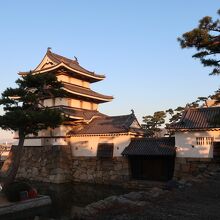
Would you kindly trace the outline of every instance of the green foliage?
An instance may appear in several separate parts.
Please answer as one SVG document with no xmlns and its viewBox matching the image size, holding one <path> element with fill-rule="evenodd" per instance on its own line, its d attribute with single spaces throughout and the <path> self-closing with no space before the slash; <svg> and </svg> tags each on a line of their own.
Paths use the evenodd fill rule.
<svg viewBox="0 0 220 220">
<path fill-rule="evenodd" d="M 207 97 L 199 97 L 194 101 L 191 103 L 187 103 L 184 108 L 180 106 L 175 109 L 170 108 L 164 111 L 160 111 L 156 112 L 151 116 L 151 115 L 144 116 L 143 119 L 144 124 L 142 124 L 142 126 L 146 131 L 146 136 L 151 137 L 158 135 L 157 133 L 161 131 L 160 127 L 165 126 L 167 130 L 167 131 L 170 136 L 174 134 L 173 130 L 169 129 L 169 125 L 174 124 L 179 122 L 185 110 L 189 108 L 195 108 L 204 107 L 204 106 L 208 107 L 208 102 L 207 104 L 208 99 L 214 100 L 213 101 L 212 105 L 219 104 L 220 102 L 220 89 L 218 89 L 214 94 Z M 220 125 L 220 115 L 216 115 L 216 116 L 211 123 L 215 125 Z M 169 122 L 165 124 L 165 121 Z"/>
<path fill-rule="evenodd" d="M 198 51 L 192 57 L 200 59 L 201 63 L 205 66 L 213 67 L 213 69 L 210 75 L 220 74 L 220 62 L 219 58 L 220 50 L 220 22 L 218 19 L 214 21 L 213 21 L 212 17 L 206 16 L 200 20 L 198 26 L 192 30 L 183 34 L 181 38 L 180 36 L 178 39 L 182 48 L 194 48 Z M 220 10 L 218 10 L 218 15 L 220 15 Z"/>
<path fill-rule="evenodd" d="M 175 109 L 174 110 L 170 109 L 166 110 L 166 113 L 170 114 L 169 123 L 175 123 L 179 121 L 182 116 L 182 114 L 185 109 L 184 107 L 179 107 L 181 106 L 178 107 Z"/>
<path fill-rule="evenodd" d="M 218 89 L 218 90 L 213 93 L 215 94 L 208 96 L 212 99 L 215 100 L 215 104 L 219 104 L 220 102 L 220 89 Z"/>
<path fill-rule="evenodd" d="M 160 126 L 164 124 L 165 123 L 166 113 L 163 111 L 158 111 L 154 113 L 153 116 L 149 115 L 143 117 L 143 122 L 146 123 L 141 126 L 146 130 L 146 135 L 150 137 L 151 137 L 155 136 L 156 132 L 160 132 L 161 130 Z"/>
<path fill-rule="evenodd" d="M 22 153 L 24 142 L 26 135 L 31 134 L 37 134 L 37 132 L 43 129 L 47 129 L 49 127 L 54 128 L 58 126 L 63 122 L 64 118 L 59 110 L 45 107 L 41 104 L 43 99 L 48 98 L 63 97 L 66 93 L 62 89 L 62 83 L 57 81 L 56 75 L 52 74 L 41 74 L 33 75 L 30 73 L 29 75 L 17 80 L 16 83 L 19 86 L 16 88 L 8 88 L 2 93 L 2 97 L 0 99 L 0 104 L 4 106 L 5 115 L 0 116 L 0 126 L 2 129 L 9 130 L 18 131 L 19 141 L 17 148 L 12 148 L 12 150 L 9 157 L 2 167 L 0 173 L 1 184 L 5 187 L 9 184 L 14 181 L 19 165 Z"/>
<path fill-rule="evenodd" d="M 18 131 L 25 135 L 34 133 L 35 134 L 40 130 L 45 129 L 49 127 L 54 128 L 61 124 L 63 120 L 61 113 L 58 109 L 51 109 L 51 108 L 42 106 L 41 101 L 46 98 L 50 98 L 61 97 L 65 96 L 65 92 L 62 89 L 62 83 L 57 81 L 56 75 L 52 74 L 40 74 L 34 75 L 30 74 L 15 81 L 19 88 L 8 88 L 3 92 L 0 100 L 0 104 L 4 106 L 5 115 L 0 116 L 0 125 L 1 129 Z"/>
</svg>

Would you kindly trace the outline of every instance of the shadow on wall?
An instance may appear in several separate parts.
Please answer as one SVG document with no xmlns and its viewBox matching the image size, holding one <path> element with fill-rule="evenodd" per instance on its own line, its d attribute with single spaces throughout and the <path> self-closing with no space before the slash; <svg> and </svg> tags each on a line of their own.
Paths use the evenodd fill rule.
<svg viewBox="0 0 220 220">
<path fill-rule="evenodd" d="M 72 140 L 70 144 L 73 157 L 74 156 L 88 156 L 93 157 L 97 155 L 98 144 L 103 143 L 113 143 L 114 145 L 113 152 L 113 156 L 116 157 L 120 157 L 122 156 L 121 153 L 124 149 L 124 148 L 128 146 L 131 140 L 131 138 L 130 137 L 122 136 L 120 137 L 111 137 L 99 138 L 101 137 L 93 138 L 91 141 L 88 137 L 84 140 L 75 140 L 77 141 Z"/>
<path fill-rule="evenodd" d="M 212 157 L 213 153 L 213 146 L 210 146 L 209 148 L 202 146 L 196 146 L 192 145 L 190 149 L 190 147 L 177 147 L 176 151 L 178 156 L 191 157 L 195 158 L 196 157 L 201 158 L 205 158 Z"/>
<path fill-rule="evenodd" d="M 177 157 L 185 157 L 204 158 L 212 158 L 213 156 L 213 144 L 211 144 L 197 145 L 196 140 L 197 137 L 219 137 L 219 133 L 215 131 L 205 131 L 197 132 L 192 131 L 188 132 L 182 132 L 176 133 L 175 137 L 176 139 L 176 144 L 177 150 L 176 148 L 177 153 Z"/>
</svg>

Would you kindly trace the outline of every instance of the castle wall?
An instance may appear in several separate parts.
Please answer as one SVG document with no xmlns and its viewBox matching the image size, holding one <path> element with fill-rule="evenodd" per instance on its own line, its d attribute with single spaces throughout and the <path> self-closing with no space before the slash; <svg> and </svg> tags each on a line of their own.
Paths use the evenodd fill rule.
<svg viewBox="0 0 220 220">
<path fill-rule="evenodd" d="M 188 158 L 178 157 L 175 159 L 174 178 L 175 179 L 189 179 L 194 176 L 197 176 L 204 173 L 205 171 L 210 170 L 211 170 L 216 167 L 219 167 L 219 163 L 218 163 L 214 160 L 211 158 Z"/>
<path fill-rule="evenodd" d="M 46 138 L 40 141 L 40 139 L 29 139 L 25 140 L 25 145 L 30 147 L 25 147 L 21 163 L 17 177 L 27 178 L 25 179 L 47 182 L 51 182 L 58 183 L 75 181 L 76 182 L 102 183 L 107 184 L 116 184 L 128 180 L 130 177 L 130 170 L 128 158 L 120 156 L 125 147 L 128 146 L 132 137 L 131 135 L 93 135 L 85 136 L 74 136 L 68 139 L 62 138 L 48 138 L 49 142 L 46 144 Z M 211 167 L 215 166 L 215 161 L 213 161 L 213 152 L 212 145 L 198 146 L 196 144 L 195 137 L 213 137 L 217 141 L 219 137 L 219 132 L 215 131 L 211 132 L 179 133 L 176 134 L 176 146 L 186 150 L 179 151 L 177 147 L 177 155 L 175 161 L 174 178 L 180 179 L 198 175 L 204 172 Z M 97 158 L 97 148 L 99 143 L 114 143 L 113 158 Z M 61 134 L 67 130 L 66 126 L 62 126 L 52 131 L 53 134 Z M 38 147 L 41 143 L 44 147 Z M 48 129 L 44 132 L 50 132 Z"/>
<path fill-rule="evenodd" d="M 91 157 L 80 157 L 72 156 L 71 150 L 70 146 L 55 146 L 33 147 L 25 147 L 24 152 L 22 156 L 20 166 L 16 178 L 21 179 L 27 179 L 33 181 L 38 181 L 55 183 L 74 182 L 85 182 L 89 183 L 110 184 L 119 184 L 129 179 L 130 177 L 130 170 L 128 160 L 126 157 L 117 157 L 101 159 L 95 156 Z"/>
<path fill-rule="evenodd" d="M 213 156 L 213 148 L 212 144 L 197 145 L 196 140 L 197 137 L 210 137 L 214 139 L 215 140 L 220 139 L 220 132 L 218 131 L 192 131 L 188 132 L 176 132 L 175 135 L 175 145 L 177 148 L 177 157 L 190 158 L 212 158 Z"/>
<path fill-rule="evenodd" d="M 130 178 L 130 170 L 128 160 L 126 157 L 122 157 L 121 153 L 130 142 L 131 136 L 129 135 L 122 135 L 118 136 L 98 136 L 72 137 L 71 140 L 67 140 L 60 145 L 57 138 L 57 145 L 54 146 L 49 143 L 43 143 L 45 146 L 39 147 L 28 146 L 24 147 L 24 152 L 22 156 L 20 167 L 18 173 L 17 178 L 21 178 L 38 181 L 58 183 L 75 181 L 76 182 L 82 182 L 112 184 L 122 182 Z M 113 158 L 97 158 L 97 147 L 99 143 L 114 143 Z M 30 143 L 34 140 L 30 139 Z M 66 145 L 69 141 L 70 145 Z"/>
<path fill-rule="evenodd" d="M 21 160 L 19 169 L 17 174 L 17 178 L 26 179 L 34 181 L 51 182 L 56 183 L 60 183 L 69 182 L 72 180 L 71 169 L 71 160 L 72 162 L 70 147 L 66 145 L 67 146 L 55 146 L 33 147 L 25 147 L 23 153 Z"/>
<path fill-rule="evenodd" d="M 117 157 L 106 159 L 99 159 L 96 157 L 75 157 L 74 159 L 73 157 L 72 170 L 72 176 L 74 181 L 77 182 L 97 183 L 102 184 L 114 184 L 122 183 L 125 181 L 129 180 L 130 176 L 130 172 L 128 160 L 126 157 Z"/>
<path fill-rule="evenodd" d="M 204 140 L 204 144 L 202 144 L 198 145 L 196 139 L 196 138 L 205 137 L 213 138 L 213 141 L 219 141 L 220 139 L 220 132 L 218 131 L 213 131 L 209 130 L 211 131 L 202 131 L 176 132 L 175 134 L 175 138 L 176 154 L 175 165 L 174 178 L 190 178 L 190 176 L 195 176 L 200 174 L 204 172 L 211 167 L 216 166 L 216 162 L 213 158 L 213 144 L 211 143 L 207 143 Z"/>
<path fill-rule="evenodd" d="M 120 157 L 122 152 L 124 148 L 128 146 L 131 140 L 132 136 L 130 135 L 124 135 L 112 136 L 108 135 L 110 136 L 81 136 L 71 137 L 70 142 L 72 151 L 72 155 L 76 157 L 92 157 L 96 156 L 97 148 L 99 143 L 112 143 L 114 144 L 113 157 Z"/>
</svg>

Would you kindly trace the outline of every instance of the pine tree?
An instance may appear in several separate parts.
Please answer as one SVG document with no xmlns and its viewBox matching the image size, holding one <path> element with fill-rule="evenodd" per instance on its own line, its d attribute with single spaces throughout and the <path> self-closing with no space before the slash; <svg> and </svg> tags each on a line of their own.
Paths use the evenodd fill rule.
<svg viewBox="0 0 220 220">
<path fill-rule="evenodd" d="M 157 135 L 157 133 L 161 131 L 161 124 L 162 126 L 165 122 L 166 114 L 164 111 L 158 111 L 154 113 L 153 116 L 149 115 L 143 117 L 143 120 L 144 124 L 142 124 L 142 126 L 146 131 L 146 136 L 151 137 L 153 137 Z"/>
<path fill-rule="evenodd" d="M 17 146 L 13 146 L 8 160 L 6 160 L 0 172 L 1 182 L 4 185 L 6 185 L 14 180 L 18 169 L 23 149 L 25 137 L 30 134 L 37 134 L 40 130 L 45 129 L 49 127 L 54 128 L 58 126 L 62 123 L 64 119 L 61 112 L 57 109 L 53 109 L 42 105 L 42 100 L 46 98 L 50 98 L 61 97 L 65 96 L 65 92 L 62 88 L 62 83 L 57 81 L 56 75 L 50 74 L 40 74 L 34 75 L 30 74 L 17 80 L 16 83 L 18 87 L 16 88 L 8 88 L 2 93 L 2 97 L 0 99 L 0 104 L 3 105 L 5 113 L 4 115 L 0 116 L 0 127 L 5 130 L 11 130 L 17 132 L 19 141 Z"/>
<path fill-rule="evenodd" d="M 208 16 L 206 16 L 201 19 L 198 26 L 192 30 L 183 34 L 181 38 L 180 36 L 178 39 L 182 48 L 194 48 L 198 51 L 193 56 L 194 58 L 198 58 L 204 66 L 213 67 L 212 72 L 209 74 L 212 75 L 220 74 L 220 61 L 219 57 L 220 53 L 220 20 L 216 19 L 218 20 L 213 21 L 212 17 Z M 218 10 L 218 16 L 220 16 L 220 10 Z"/>
</svg>

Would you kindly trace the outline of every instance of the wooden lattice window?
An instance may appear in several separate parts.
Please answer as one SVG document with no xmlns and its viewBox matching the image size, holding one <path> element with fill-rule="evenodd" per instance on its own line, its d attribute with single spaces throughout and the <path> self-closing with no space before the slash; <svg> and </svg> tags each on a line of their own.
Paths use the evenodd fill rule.
<svg viewBox="0 0 220 220">
<path fill-rule="evenodd" d="M 113 153 L 114 145 L 113 143 L 99 143 L 98 146 L 97 153 L 97 157 L 100 158 L 111 158 L 113 157 Z"/>
<path fill-rule="evenodd" d="M 213 143 L 213 139 L 215 138 L 212 137 L 196 137 L 196 144 L 202 146 L 207 145 L 211 145 Z"/>
</svg>

